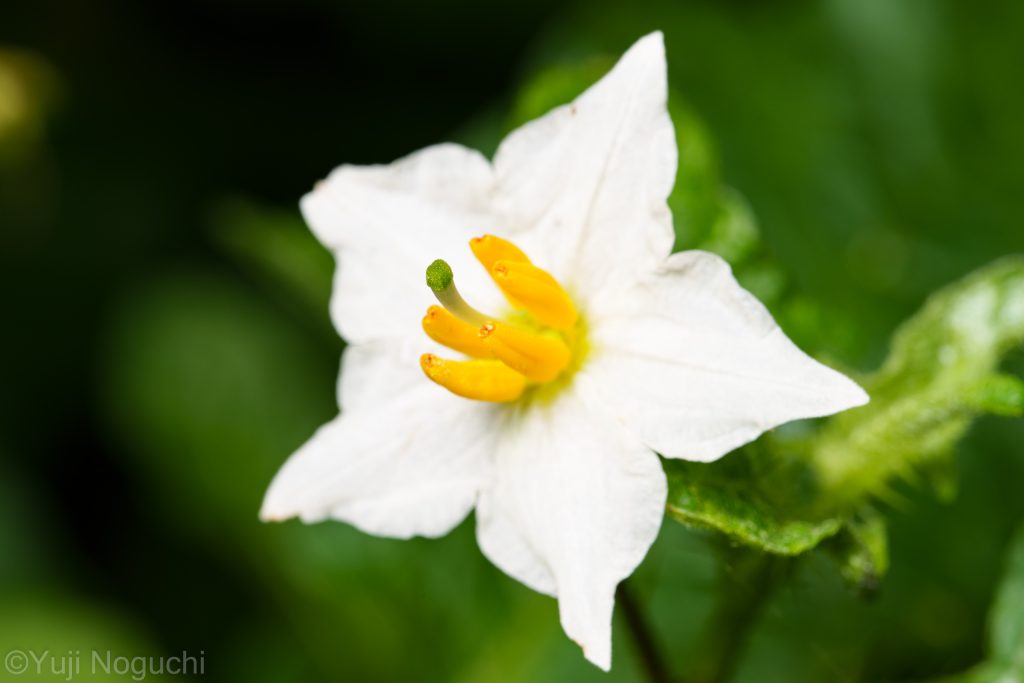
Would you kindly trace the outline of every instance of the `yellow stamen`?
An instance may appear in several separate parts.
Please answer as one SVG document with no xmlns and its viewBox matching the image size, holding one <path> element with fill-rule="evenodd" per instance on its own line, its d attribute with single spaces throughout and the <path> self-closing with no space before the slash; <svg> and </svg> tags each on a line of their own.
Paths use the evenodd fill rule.
<svg viewBox="0 0 1024 683">
<path fill-rule="evenodd" d="M 543 324 L 562 330 L 570 329 L 578 318 L 578 314 L 569 296 L 557 281 L 547 272 L 528 263 L 499 260 L 492 265 L 490 272 L 493 279 L 506 296 L 512 305 L 526 310 L 532 314 Z"/>
<path fill-rule="evenodd" d="M 475 256 L 489 273 L 496 261 L 515 261 L 529 264 L 530 260 L 520 249 L 510 242 L 501 238 L 491 235 L 484 236 L 471 239 L 470 246 Z"/>
<path fill-rule="evenodd" d="M 551 391 L 557 391 L 561 381 L 575 371 L 574 354 L 585 353 L 585 341 L 578 313 L 568 294 L 551 274 L 533 265 L 524 252 L 507 240 L 491 235 L 471 239 L 470 247 L 512 306 L 530 314 L 515 316 L 516 326 L 494 321 L 493 317 L 473 308 L 462 298 L 455 286 L 453 270 L 443 260 L 436 260 L 426 269 L 426 282 L 443 307 L 431 306 L 421 323 L 429 338 L 474 359 L 465 361 L 448 360 L 429 354 L 421 356 L 421 367 L 428 378 L 457 395 L 481 401 L 508 402 L 517 400 L 534 387 L 550 383 Z"/>
<path fill-rule="evenodd" d="M 479 336 L 496 358 L 511 368 L 521 373 L 531 380 L 538 382 L 547 382 L 553 380 L 568 366 L 571 359 L 571 351 L 559 337 L 540 335 L 498 322 L 489 321 L 480 328 Z"/>
<path fill-rule="evenodd" d="M 526 386 L 526 378 L 500 361 L 491 360 L 450 361 L 431 354 L 423 354 L 420 360 L 421 367 L 428 378 L 457 395 L 470 399 L 492 402 L 505 402 L 517 399 L 523 392 Z"/>
<path fill-rule="evenodd" d="M 439 343 L 452 349 L 476 358 L 492 358 L 493 355 L 479 335 L 479 328 L 460 319 L 444 308 L 435 305 L 430 306 L 422 321 L 422 328 L 430 338 Z"/>
</svg>

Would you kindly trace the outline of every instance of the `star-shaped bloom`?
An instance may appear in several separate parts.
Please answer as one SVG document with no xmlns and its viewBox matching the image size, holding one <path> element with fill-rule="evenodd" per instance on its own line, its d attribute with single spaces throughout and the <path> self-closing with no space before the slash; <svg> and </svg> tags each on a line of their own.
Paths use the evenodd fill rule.
<svg viewBox="0 0 1024 683">
<path fill-rule="evenodd" d="M 761 304 L 738 285 L 722 258 L 698 250 L 671 254 L 675 234 L 667 202 L 676 171 L 677 149 L 667 107 L 666 65 L 660 32 L 640 39 L 605 77 L 575 100 L 514 131 L 502 142 L 492 162 L 473 150 L 452 144 L 433 145 L 387 166 L 341 166 L 301 201 L 303 213 L 316 236 L 338 258 L 330 314 L 346 342 L 338 391 L 340 415 L 317 431 L 285 464 L 269 488 L 261 514 L 264 519 L 341 520 L 372 534 L 401 538 L 444 535 L 475 509 L 480 550 L 500 569 L 535 590 L 558 598 L 562 628 L 597 666 L 609 669 L 615 586 L 635 569 L 657 536 L 665 507 L 666 481 L 658 456 L 710 462 L 786 421 L 829 414 L 867 402 L 856 383 L 805 355 L 787 338 Z"/>
</svg>

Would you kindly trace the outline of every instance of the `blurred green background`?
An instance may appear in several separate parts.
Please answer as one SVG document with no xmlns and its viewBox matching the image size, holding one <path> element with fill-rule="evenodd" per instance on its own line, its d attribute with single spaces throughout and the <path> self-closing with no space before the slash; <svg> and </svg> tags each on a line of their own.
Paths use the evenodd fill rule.
<svg viewBox="0 0 1024 683">
<path fill-rule="evenodd" d="M 871 370 L 883 359 L 890 334 L 933 290 L 1000 256 L 1024 251 L 1024 3 L 1007 0 L 728 0 L 604 2 L 293 2 L 55 2 L 0 4 L 0 279 L 4 296 L 0 437 L 0 654 L 14 648 L 153 654 L 204 651 L 207 679 L 231 681 L 633 681 L 641 677 L 630 639 L 617 621 L 614 671 L 607 676 L 586 663 L 558 626 L 556 604 L 507 578 L 485 561 L 474 544 L 471 518 L 444 540 L 404 542 L 371 538 L 342 525 L 260 525 L 255 517 L 266 484 L 287 455 L 335 412 L 334 388 L 341 345 L 326 317 L 332 259 L 313 242 L 297 214 L 297 199 L 339 162 L 383 163 L 431 143 L 453 138 L 491 151 L 503 132 L 534 109 L 537 90 L 577 93 L 580 68 L 594 78 L 637 37 L 656 28 L 665 31 L 675 112 L 698 136 L 680 139 L 682 162 L 712 169 L 745 197 L 761 229 L 759 289 L 788 333 L 808 350 L 854 370 Z M 748 683 L 925 680 L 964 670 L 987 657 L 986 617 L 1004 569 L 1009 540 L 1024 516 L 1024 426 L 1020 421 L 984 417 L 957 448 L 958 493 L 945 501 L 923 486 L 905 485 L 885 509 L 890 519 L 891 571 L 872 601 L 849 590 L 826 559 L 813 554 L 759 618 L 735 678 Z M 668 521 L 635 582 L 668 656 L 679 664 L 695 653 L 721 571 L 707 536 Z M 699 207 L 682 202 L 679 244 L 697 243 Z M 1024 356 L 1018 349 L 1005 363 L 1020 375 Z"/>
</svg>

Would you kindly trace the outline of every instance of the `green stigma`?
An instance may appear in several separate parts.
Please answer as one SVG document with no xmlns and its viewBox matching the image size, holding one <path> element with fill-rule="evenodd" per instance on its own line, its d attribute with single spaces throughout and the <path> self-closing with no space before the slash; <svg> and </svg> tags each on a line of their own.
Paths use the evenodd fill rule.
<svg viewBox="0 0 1024 683">
<path fill-rule="evenodd" d="M 430 264 L 426 270 L 426 285 L 436 294 L 442 292 L 447 289 L 452 285 L 454 278 L 453 272 L 450 266 L 442 259 L 437 259 Z"/>
<path fill-rule="evenodd" d="M 481 325 L 492 318 L 476 310 L 465 301 L 460 294 L 454 282 L 454 276 L 451 267 L 443 259 L 437 259 L 426 268 L 426 283 L 442 306 L 464 321 L 474 325 Z"/>
</svg>

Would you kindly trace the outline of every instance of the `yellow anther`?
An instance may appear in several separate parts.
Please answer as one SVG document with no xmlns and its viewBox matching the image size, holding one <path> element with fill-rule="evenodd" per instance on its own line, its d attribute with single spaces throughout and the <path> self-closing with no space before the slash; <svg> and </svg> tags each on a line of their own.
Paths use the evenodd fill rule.
<svg viewBox="0 0 1024 683">
<path fill-rule="evenodd" d="M 580 351 L 578 313 L 568 294 L 553 276 L 532 264 L 524 252 L 507 240 L 491 235 L 471 239 L 469 246 L 513 307 L 527 312 L 531 321 L 514 326 L 500 322 L 470 306 L 457 291 L 451 266 L 437 259 L 426 268 L 426 283 L 442 305 L 429 308 L 422 322 L 423 330 L 434 341 L 470 356 L 472 360 L 452 361 L 429 354 L 421 356 L 421 367 L 428 378 L 459 396 L 482 401 L 507 402 L 517 400 L 530 385 L 552 382 L 568 372 L 575 353 Z"/>
<path fill-rule="evenodd" d="M 443 307 L 435 305 L 430 306 L 422 321 L 422 328 L 430 338 L 447 347 L 475 358 L 493 358 L 492 354 L 479 335 L 479 328 L 460 319 Z"/>
<path fill-rule="evenodd" d="M 528 263 L 499 260 L 490 267 L 491 276 L 513 306 L 526 310 L 535 316 L 543 324 L 562 330 L 570 329 L 578 319 L 578 314 L 570 298 L 555 278 L 543 270 Z"/>
<path fill-rule="evenodd" d="M 526 386 L 526 378 L 500 361 L 491 360 L 450 361 L 431 354 L 423 354 L 420 359 L 421 367 L 428 378 L 457 395 L 470 399 L 492 402 L 505 402 L 517 399 L 523 392 Z"/>
<path fill-rule="evenodd" d="M 491 235 L 486 235 L 470 239 L 470 247 L 477 259 L 489 273 L 496 261 L 510 261 L 521 262 L 529 264 L 530 260 L 520 249 L 510 242 L 501 238 Z"/>
<path fill-rule="evenodd" d="M 571 351 L 559 337 L 537 334 L 497 322 L 489 321 L 480 328 L 479 336 L 498 360 L 536 382 L 547 382 L 553 380 L 568 366 L 571 359 Z"/>
</svg>

